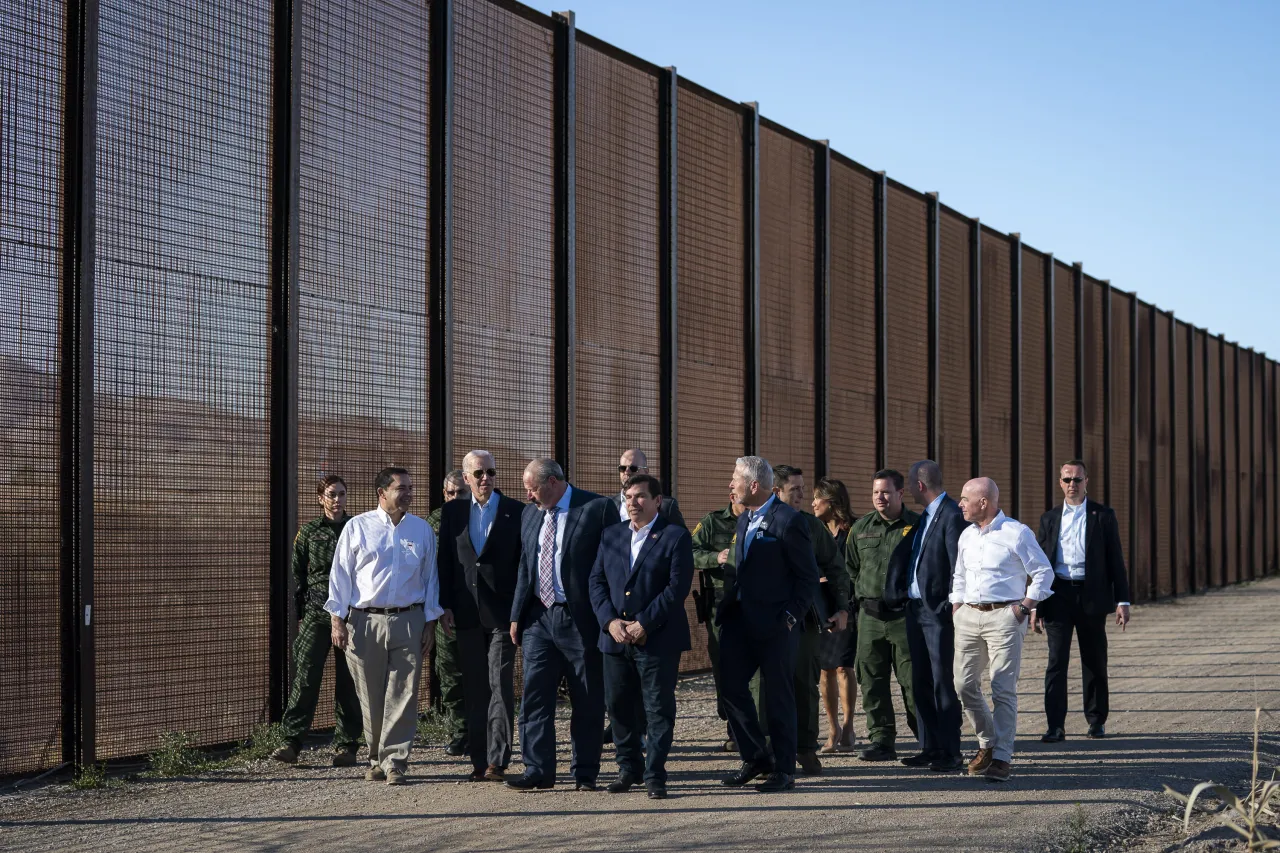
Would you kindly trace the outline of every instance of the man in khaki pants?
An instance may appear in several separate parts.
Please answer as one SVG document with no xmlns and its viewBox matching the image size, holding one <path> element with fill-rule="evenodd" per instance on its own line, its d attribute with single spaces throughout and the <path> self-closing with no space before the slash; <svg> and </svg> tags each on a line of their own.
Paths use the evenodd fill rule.
<svg viewBox="0 0 1280 853">
<path fill-rule="evenodd" d="M 990 478 L 976 478 L 965 483 L 958 506 L 971 525 L 960 534 L 950 596 L 955 634 L 954 676 L 957 693 L 979 740 L 979 751 L 968 767 L 969 774 L 1003 782 L 1009 778 L 1017 723 L 1017 686 L 1023 641 L 1032 609 L 1051 594 L 1053 570 L 1030 528 L 1004 515 L 999 508 L 999 489 Z M 981 690 L 982 670 L 990 665 L 993 709 L 989 708 Z"/>
<path fill-rule="evenodd" d="M 414 493 L 409 472 L 402 468 L 384 468 L 375 478 L 379 507 L 350 519 L 339 539 L 329 580 L 329 596 L 324 609 L 330 613 L 332 643 L 347 654 L 362 713 L 365 739 L 370 753 L 365 779 L 403 785 L 412 742 L 416 731 L 418 688 L 422 662 L 434 642 L 435 621 L 444 613 L 439 606 L 435 535 L 425 520 L 407 512 Z M 446 630 L 452 629 L 450 616 L 444 616 Z"/>
</svg>

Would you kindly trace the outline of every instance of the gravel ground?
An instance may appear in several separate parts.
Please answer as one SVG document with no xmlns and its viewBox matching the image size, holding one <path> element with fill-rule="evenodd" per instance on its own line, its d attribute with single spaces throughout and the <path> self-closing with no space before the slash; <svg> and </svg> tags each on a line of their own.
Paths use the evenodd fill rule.
<svg viewBox="0 0 1280 853">
<path fill-rule="evenodd" d="M 852 755 L 823 756 L 825 771 L 820 778 L 802 778 L 794 792 L 769 796 L 721 788 L 719 779 L 736 766 L 736 757 L 719 751 L 724 725 L 715 717 L 709 676 L 685 679 L 679 686 L 680 714 L 670 766 L 670 800 L 649 801 L 640 790 L 623 796 L 573 792 L 564 763 L 555 790 L 523 794 L 489 783 L 466 783 L 467 761 L 448 757 L 439 746 L 415 750 L 410 784 L 399 789 L 362 781 L 361 771 L 329 769 L 324 744 L 307 750 L 295 768 L 266 762 L 188 779 L 133 779 L 112 790 L 76 792 L 63 784 L 29 785 L 0 796 L 0 848 L 8 850 L 267 850 L 376 847 L 385 850 L 497 851 L 536 845 L 540 852 L 779 849 L 797 842 L 860 850 L 1226 850 L 1228 835 L 1201 816 L 1191 840 L 1181 831 L 1174 800 L 1161 792 L 1165 783 L 1183 792 L 1211 777 L 1237 787 L 1247 778 L 1255 708 L 1280 709 L 1280 578 L 1138 608 L 1128 632 L 1111 632 L 1112 714 L 1106 740 L 1088 741 L 1080 708 L 1078 668 L 1073 662 L 1072 710 L 1066 743 L 1046 745 L 1037 740 L 1045 726 L 1040 692 L 1046 655 L 1044 637 L 1028 635 L 1019 687 L 1022 712 L 1012 780 L 1005 784 L 859 761 Z M 1263 750 L 1271 768 L 1280 749 L 1275 716 L 1263 715 Z M 612 777 L 611 750 L 607 747 L 602 782 Z M 900 754 L 912 752 L 912 743 L 899 739 Z M 975 745 L 966 725 L 966 750 Z"/>
</svg>

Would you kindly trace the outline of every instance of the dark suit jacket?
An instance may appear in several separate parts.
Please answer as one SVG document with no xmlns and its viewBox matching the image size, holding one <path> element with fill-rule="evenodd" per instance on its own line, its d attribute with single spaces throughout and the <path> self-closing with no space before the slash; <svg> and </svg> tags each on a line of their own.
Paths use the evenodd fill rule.
<svg viewBox="0 0 1280 853">
<path fill-rule="evenodd" d="M 496 492 L 491 499 L 499 501 L 492 527 L 481 554 L 476 554 L 470 536 L 471 496 L 448 501 L 442 508 L 437 553 L 441 606 L 452 610 L 457 628 L 483 627 L 487 630 L 508 628 L 519 568 L 521 552 L 520 521 L 524 503 Z"/>
<path fill-rule="evenodd" d="M 917 567 L 917 572 L 922 599 L 926 607 L 941 615 L 949 615 L 949 597 L 958 549 L 958 540 L 963 530 L 969 526 L 957 504 L 948 494 L 940 504 L 936 515 L 925 533 L 923 524 L 917 526 L 917 536 L 924 535 Z M 904 539 L 891 555 L 883 599 L 890 608 L 903 607 L 908 600 L 911 581 L 911 556 L 915 536 Z"/>
<path fill-rule="evenodd" d="M 595 648 L 599 629 L 590 603 L 589 576 L 599 547 L 601 532 L 620 521 L 614 504 L 608 498 L 577 488 L 572 488 L 568 513 L 557 523 L 565 525 L 561 563 L 561 575 L 570 612 L 587 646 Z M 538 581 L 539 541 L 544 512 L 531 504 L 525 506 L 521 521 L 522 557 L 509 621 L 517 623 L 518 634 L 528 626 L 528 606 L 537 599 Z"/>
<path fill-rule="evenodd" d="M 1117 519 L 1113 509 L 1086 497 L 1086 556 L 1085 575 L 1082 599 L 1084 612 L 1092 616 L 1114 612 L 1118 601 L 1131 601 Z M 1042 515 L 1036 540 L 1052 564 L 1057 558 L 1063 506 L 1060 504 Z M 1051 596 L 1036 607 L 1040 618 L 1053 619 L 1056 596 Z M 1060 580 L 1055 573 L 1055 587 Z"/>
<path fill-rule="evenodd" d="M 621 653 L 625 647 L 612 639 L 606 627 L 616 618 L 638 621 L 646 631 L 645 643 L 636 647 L 638 652 L 646 654 L 677 654 L 692 647 L 684 602 L 691 588 L 693 575 L 692 537 L 686 529 L 659 516 L 641 548 L 634 569 L 630 568 L 631 524 L 618 524 L 604 530 L 590 578 L 591 601 L 600 629 L 598 648 L 605 653 Z"/>
<path fill-rule="evenodd" d="M 678 503 L 674 497 L 663 495 L 659 510 L 659 516 L 671 523 L 683 527 L 687 526 L 679 508 Z M 610 497 L 620 520 L 621 519 L 622 503 L 621 493 L 616 492 Z"/>
<path fill-rule="evenodd" d="M 765 516 L 746 558 L 742 553 L 750 512 L 739 515 L 733 547 L 735 560 L 725 566 L 725 594 L 717 609 L 717 623 L 722 624 L 726 616 L 739 609 L 749 632 L 762 638 L 785 628 L 786 613 L 790 613 L 799 623 L 803 621 L 817 593 L 820 576 L 810 536 L 809 524 L 804 515 L 776 499 Z"/>
</svg>

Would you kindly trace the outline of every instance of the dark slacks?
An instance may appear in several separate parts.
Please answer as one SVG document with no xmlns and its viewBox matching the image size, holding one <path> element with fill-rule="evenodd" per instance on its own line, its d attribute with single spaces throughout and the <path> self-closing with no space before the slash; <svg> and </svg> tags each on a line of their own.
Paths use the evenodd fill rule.
<svg viewBox="0 0 1280 853">
<path fill-rule="evenodd" d="M 462 683 L 461 662 L 457 633 L 452 637 L 448 636 L 438 621 L 435 630 L 436 642 L 432 654 L 434 683 L 439 689 L 434 691 L 439 699 L 441 709 L 449 719 L 451 738 L 468 738 L 465 704 L 464 687 Z"/>
<path fill-rule="evenodd" d="M 803 629 L 798 625 L 790 632 L 784 626 L 765 636 L 753 635 L 748 629 L 740 613 L 726 614 L 721 629 L 721 692 L 730 730 L 744 761 L 768 762 L 769 751 L 751 694 L 750 681 L 757 670 L 761 673 L 763 693 L 768 713 L 768 733 L 771 743 L 775 768 L 782 773 L 795 774 L 797 747 L 797 719 L 794 678 L 797 655 Z"/>
<path fill-rule="evenodd" d="M 819 657 L 822 634 L 816 625 L 807 619 L 792 630 L 799 635 L 793 673 L 793 690 L 797 712 L 797 752 L 817 752 L 819 738 L 819 712 L 821 702 L 818 684 L 821 676 L 821 667 Z M 769 729 L 769 705 L 767 693 L 762 684 L 761 677 L 759 673 L 750 682 L 761 727 L 765 730 Z"/>
<path fill-rule="evenodd" d="M 457 630 L 457 638 L 471 759 L 476 770 L 491 766 L 505 769 L 510 763 L 514 721 L 514 691 L 513 680 L 515 648 L 506 629 L 491 630 L 479 626 Z"/>
<path fill-rule="evenodd" d="M 620 653 L 603 653 L 603 673 L 606 702 L 612 723 L 617 762 L 620 770 L 648 781 L 666 783 L 666 760 L 672 743 L 676 710 L 675 692 L 681 653 L 648 654 L 634 646 L 628 646 Z"/>
<path fill-rule="evenodd" d="M 522 636 L 523 691 L 520 718 L 520 736 L 526 773 L 535 779 L 554 780 L 557 766 L 555 721 L 558 686 L 562 676 L 567 680 L 572 708 L 570 730 L 572 751 L 570 769 L 574 779 L 595 782 L 599 772 L 602 743 L 601 734 L 604 716 L 604 698 L 601 653 L 594 645 L 587 645 L 567 606 L 556 606 L 546 609 L 537 601 L 529 606 L 539 615 L 530 620 Z"/>
<path fill-rule="evenodd" d="M 1049 618 L 1044 619 L 1048 645 L 1048 661 L 1045 676 L 1045 711 L 1049 728 L 1064 728 L 1068 709 L 1068 671 L 1073 630 L 1077 638 L 1082 672 L 1083 701 L 1086 720 L 1092 725 L 1105 725 L 1109 712 L 1109 692 L 1107 676 L 1107 645 L 1106 624 L 1109 614 L 1090 615 L 1084 612 L 1079 588 L 1058 578 L 1054 584 L 1054 606 Z"/>
<path fill-rule="evenodd" d="M 954 629 L 949 604 L 940 615 L 918 600 L 909 599 L 906 610 L 907 639 L 912 665 L 912 683 L 922 750 L 940 757 L 961 757 L 961 707 L 955 688 L 953 675 Z"/>
</svg>

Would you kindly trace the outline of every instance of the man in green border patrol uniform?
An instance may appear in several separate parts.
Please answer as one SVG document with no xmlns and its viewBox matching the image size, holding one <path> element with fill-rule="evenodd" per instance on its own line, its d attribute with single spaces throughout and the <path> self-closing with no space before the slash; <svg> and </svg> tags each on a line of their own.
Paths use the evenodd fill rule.
<svg viewBox="0 0 1280 853">
<path fill-rule="evenodd" d="M 815 559 L 823 582 L 819 594 L 814 595 L 814 605 L 806 615 L 797 653 L 794 686 L 797 715 L 797 761 L 802 775 L 819 775 L 823 768 L 816 754 L 819 744 L 820 680 L 819 643 L 822 630 L 846 630 L 848 614 L 844 603 L 850 599 L 850 580 L 831 535 L 823 523 L 806 509 L 803 469 L 788 465 L 775 465 L 773 491 L 779 500 L 797 510 L 807 520 Z M 751 684 L 762 726 L 766 725 L 767 714 L 758 672 Z"/>
<path fill-rule="evenodd" d="M 904 478 L 897 470 L 883 469 L 874 474 L 872 501 L 874 510 L 855 521 L 848 534 L 845 558 L 859 610 L 856 660 L 870 744 L 859 756 L 863 761 L 891 761 L 896 759 L 896 724 L 891 692 L 891 674 L 900 685 L 907 720 L 913 734 L 917 732 L 912 677 L 912 664 L 909 652 L 904 609 L 890 610 L 882 601 L 891 553 L 910 536 L 920 516 L 903 506 Z"/>
<path fill-rule="evenodd" d="M 324 512 L 321 516 L 303 525 L 296 536 L 291 566 L 295 584 L 295 604 L 299 625 L 293 648 L 294 677 L 289 703 L 280 725 L 285 744 L 272 753 L 272 759 L 290 764 L 296 763 L 305 736 L 313 721 L 329 651 L 333 647 L 335 666 L 335 721 L 333 767 L 354 766 L 363 726 L 361 711 L 353 680 L 343 651 L 331 646 L 329 614 L 322 609 L 328 596 L 329 576 L 339 535 L 350 517 L 345 511 L 346 485 L 340 476 L 330 473 L 318 482 L 317 499 Z"/>
<path fill-rule="evenodd" d="M 436 621 L 436 632 L 433 675 L 438 688 L 442 710 L 449 717 L 452 737 L 446 748 L 447 755 L 455 756 L 467 755 L 469 748 L 459 654 L 456 635 L 446 635 L 440 621 Z M 443 483 L 444 502 L 469 495 L 461 468 L 447 473 Z M 433 531 L 438 535 L 442 510 L 439 506 L 425 518 Z"/>
<path fill-rule="evenodd" d="M 723 598 L 724 582 L 724 567 L 733 561 L 733 542 L 738 518 L 744 509 L 731 492 L 729 505 L 707 514 L 693 530 L 692 537 L 695 568 L 698 572 L 700 588 L 693 591 L 698 622 L 706 625 L 707 633 L 707 647 L 716 689 L 717 711 L 722 720 L 727 718 L 720 704 L 719 673 L 719 628 L 714 619 L 716 603 Z M 724 743 L 724 751 L 736 751 L 736 746 L 731 739 Z"/>
</svg>

